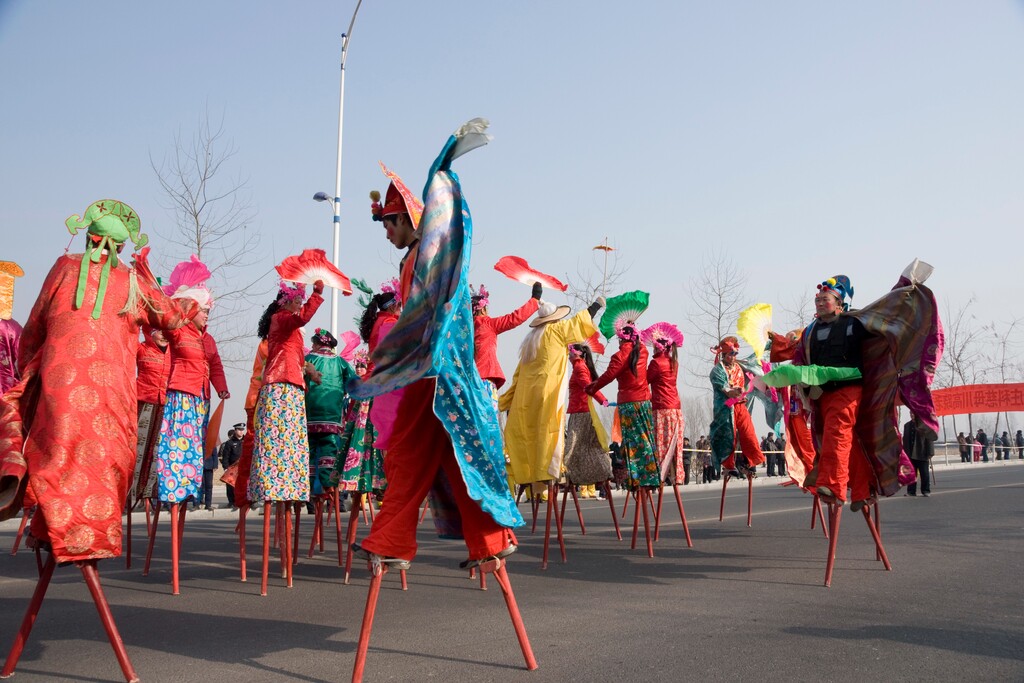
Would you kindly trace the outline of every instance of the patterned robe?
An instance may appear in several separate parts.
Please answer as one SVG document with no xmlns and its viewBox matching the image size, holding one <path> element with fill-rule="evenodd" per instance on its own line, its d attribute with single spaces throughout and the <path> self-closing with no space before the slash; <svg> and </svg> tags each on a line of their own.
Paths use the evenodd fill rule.
<svg viewBox="0 0 1024 683">
<path fill-rule="evenodd" d="M 140 278 L 130 297 L 135 273 L 123 264 L 110 270 L 103 312 L 98 320 L 91 317 L 104 258 L 89 266 L 85 300 L 78 310 L 73 309 L 82 254 L 59 257 L 50 271 L 25 326 L 20 348 L 22 380 L 0 400 L 0 520 L 16 514 L 28 481 L 41 507 L 32 520 L 31 535 L 51 543 L 57 562 L 64 562 L 118 556 L 121 552 L 121 511 L 130 483 L 136 448 L 136 359 L 140 323 L 167 330 L 179 326 L 195 313 L 195 302 L 172 301 Z"/>
</svg>

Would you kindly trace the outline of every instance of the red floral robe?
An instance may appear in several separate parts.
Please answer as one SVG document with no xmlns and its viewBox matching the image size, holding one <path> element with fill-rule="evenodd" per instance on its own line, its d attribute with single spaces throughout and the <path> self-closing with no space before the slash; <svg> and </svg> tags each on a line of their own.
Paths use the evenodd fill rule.
<svg viewBox="0 0 1024 683">
<path fill-rule="evenodd" d="M 190 300 L 171 300 L 139 277 L 138 289 L 155 304 L 152 310 L 140 297 L 129 312 L 121 314 L 129 299 L 129 267 L 123 263 L 110 270 L 101 317 L 95 321 L 91 317 L 103 261 L 90 265 L 84 302 L 78 310 L 73 309 L 82 254 L 59 257 L 49 273 L 26 324 L 20 346 L 21 382 L 0 400 L 0 520 L 16 514 L 27 478 L 40 506 L 32 521 L 31 533 L 36 539 L 49 540 L 58 563 L 121 555 L 121 510 L 129 487 L 136 450 L 136 359 L 140 323 L 167 330 L 178 326 L 194 315 L 197 305 Z"/>
</svg>

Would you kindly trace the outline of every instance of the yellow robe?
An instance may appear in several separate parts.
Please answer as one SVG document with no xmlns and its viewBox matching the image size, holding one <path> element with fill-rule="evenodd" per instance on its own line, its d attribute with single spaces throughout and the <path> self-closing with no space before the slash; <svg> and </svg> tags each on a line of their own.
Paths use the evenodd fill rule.
<svg viewBox="0 0 1024 683">
<path fill-rule="evenodd" d="M 509 412 L 504 434 L 505 446 L 511 461 L 512 473 L 516 482 L 522 484 L 559 478 L 564 442 L 564 421 L 567 404 L 567 385 L 568 345 L 584 341 L 597 331 L 588 310 L 582 310 L 572 317 L 546 324 L 536 357 L 526 364 L 521 361 L 514 374 L 510 387 L 499 398 L 499 410 Z"/>
</svg>

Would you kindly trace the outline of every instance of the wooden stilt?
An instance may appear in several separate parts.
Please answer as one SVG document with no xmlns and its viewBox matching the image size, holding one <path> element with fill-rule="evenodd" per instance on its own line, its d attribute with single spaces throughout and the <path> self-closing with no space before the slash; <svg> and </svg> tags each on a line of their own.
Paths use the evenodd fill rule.
<svg viewBox="0 0 1024 683">
<path fill-rule="evenodd" d="M 660 537 L 660 520 L 662 509 L 662 505 L 664 486 L 664 481 L 659 486 L 659 492 L 655 514 L 655 520 L 654 541 L 657 542 Z"/>
<path fill-rule="evenodd" d="M 499 559 L 493 562 L 494 566 L 493 570 L 481 564 L 481 572 L 492 571 L 501 588 L 513 625 L 515 632 L 523 653 L 527 670 L 536 670 L 538 666 L 527 635 L 503 560 Z"/>
<path fill-rule="evenodd" d="M 873 505 L 874 509 L 874 523 L 878 536 L 878 542 L 876 545 L 880 546 L 881 532 L 880 507 L 877 502 Z M 882 550 L 876 546 L 876 561 L 880 561 L 882 558 Z"/>
<path fill-rule="evenodd" d="M 693 544 L 688 526 L 688 525 L 678 484 L 674 483 L 673 488 L 684 532 L 688 547 L 692 548 Z"/>
<path fill-rule="evenodd" d="M 122 639 L 118 630 L 108 603 L 101 586 L 95 560 L 88 560 L 76 563 L 80 568 L 97 608 L 100 618 L 126 681 L 132 683 L 140 680 L 130 661 Z"/>
<path fill-rule="evenodd" d="M 334 517 L 336 530 L 338 553 L 338 567 L 344 566 L 343 554 L 344 550 L 342 541 L 341 520 L 341 514 L 342 512 L 340 494 L 336 487 L 333 492 L 333 499 Z"/>
<path fill-rule="evenodd" d="M 542 558 L 542 570 L 547 569 L 549 549 L 551 525 L 552 517 L 554 513 L 554 503 L 549 489 L 549 497 L 547 503 L 545 525 L 545 529 Z"/>
<path fill-rule="evenodd" d="M 236 528 L 239 538 L 240 582 L 247 582 L 246 538 L 246 519 L 249 508 L 248 504 L 242 506 L 238 508 L 239 516 L 239 521 Z"/>
<path fill-rule="evenodd" d="M 144 506 L 146 522 L 147 534 L 149 533 L 151 521 L 151 514 L 152 508 L 150 499 L 147 498 L 143 500 Z"/>
<path fill-rule="evenodd" d="M 631 496 L 636 498 L 636 504 L 634 514 L 632 539 L 630 549 L 635 550 L 638 535 L 640 515 L 640 510 L 639 487 L 634 491 L 627 493 L 627 497 Z"/>
<path fill-rule="evenodd" d="M 577 514 L 578 520 L 581 530 L 581 535 L 585 535 L 586 533 L 584 522 L 579 504 L 575 485 L 569 483 L 567 486 L 571 494 Z M 564 520 L 564 502 L 563 505 L 563 511 L 562 516 Z"/>
<path fill-rule="evenodd" d="M 284 531 L 283 542 L 285 574 L 287 588 L 293 588 L 293 569 L 294 563 L 292 555 L 295 548 L 295 543 L 293 543 L 292 522 L 292 517 L 293 507 L 297 507 L 287 502 L 283 504 L 284 514 Z M 296 516 L 300 513 L 296 509 Z M 294 536 L 297 537 L 297 528 Z"/>
<path fill-rule="evenodd" d="M 126 569 L 131 569 L 132 543 L 132 507 L 130 504 L 130 493 L 125 502 L 126 515 L 127 519 L 126 522 L 125 555 Z"/>
<path fill-rule="evenodd" d="M 362 683 L 365 664 L 377 601 L 379 596 L 383 574 L 387 567 L 381 566 L 372 574 L 360 632 L 352 678 L 352 683 Z"/>
<path fill-rule="evenodd" d="M 566 550 L 563 529 L 563 517 L 559 512 L 556 505 L 554 509 L 555 514 L 556 530 L 562 562 L 567 562 Z M 557 502 L 558 484 L 553 481 L 549 485 L 549 495 Z"/>
<path fill-rule="evenodd" d="M 321 526 L 323 519 L 323 505 L 322 501 L 319 497 L 314 504 L 314 511 L 313 532 L 311 537 L 311 541 L 307 555 L 308 558 L 312 558 L 316 549 L 317 542 L 321 534 Z M 320 550 L 322 553 L 322 542 Z"/>
<path fill-rule="evenodd" d="M 536 529 L 540 503 L 541 502 L 540 497 L 532 493 L 532 485 L 531 487 L 531 497 L 532 519 L 532 524 L 531 533 L 535 533 Z"/>
<path fill-rule="evenodd" d="M 827 541 L 829 537 L 829 533 L 821 505 L 820 499 L 816 493 L 814 496 L 814 501 L 812 509 L 812 521 L 811 528 L 814 528 L 815 516 L 816 514 L 825 538 Z"/>
<path fill-rule="evenodd" d="M 632 494 L 632 492 L 627 489 L 627 493 L 626 493 L 621 516 L 622 519 L 625 519 L 627 510 L 628 508 L 629 500 Z"/>
<path fill-rule="evenodd" d="M 349 583 L 353 557 L 352 545 L 355 541 L 357 524 L 360 512 L 362 508 L 362 494 L 355 490 L 352 494 L 352 505 L 347 530 L 345 547 L 346 555 L 344 584 L 348 585 Z"/>
<path fill-rule="evenodd" d="M 611 515 L 616 533 L 617 539 L 621 541 L 622 537 L 616 512 L 612 496 L 611 487 L 607 480 L 603 484 L 605 495 L 611 510 Z"/>
<path fill-rule="evenodd" d="M 180 525 L 182 514 L 180 508 L 182 503 L 171 503 L 170 507 L 171 525 L 171 552 L 172 574 L 172 595 L 180 595 L 179 576 L 179 556 L 180 550 L 179 545 L 181 540 L 180 533 Z"/>
<path fill-rule="evenodd" d="M 24 616 L 20 627 L 6 661 L 3 669 L 0 673 L 0 678 L 8 678 L 13 674 L 32 629 L 56 565 L 55 558 L 50 553 L 43 568 L 35 589 Z"/>
<path fill-rule="evenodd" d="M 422 524 L 424 520 L 428 510 L 429 506 L 429 500 L 425 500 L 423 506 L 420 517 L 418 523 Z"/>
<path fill-rule="evenodd" d="M 824 586 L 829 588 L 835 563 L 836 549 L 842 510 L 842 505 L 835 503 L 828 503 L 829 515 L 828 521 L 829 525 L 829 543 Z"/>
<path fill-rule="evenodd" d="M 727 485 L 730 478 L 728 474 L 723 474 L 722 478 L 723 482 L 720 506 L 720 515 L 719 520 L 723 522 L 724 516 L 724 506 L 725 502 Z"/>
<path fill-rule="evenodd" d="M 748 495 L 747 518 L 747 526 L 752 527 L 752 508 L 753 488 L 754 474 L 747 474 L 748 488 Z"/>
<path fill-rule="evenodd" d="M 648 556 L 653 558 L 654 554 L 651 531 L 650 530 L 648 514 L 648 505 L 649 503 L 653 513 L 654 502 L 649 488 L 639 486 L 638 490 L 640 494 L 638 504 L 642 509 L 643 519 Z"/>
<path fill-rule="evenodd" d="M 270 531 L 272 510 L 271 509 L 271 502 L 268 500 L 263 502 L 264 508 L 263 531 L 261 582 L 261 596 L 266 596 L 268 583 L 269 565 Z"/>
<path fill-rule="evenodd" d="M 27 508 L 23 508 L 23 514 L 12 548 L 11 555 L 14 556 L 17 554 L 26 527 L 31 515 L 31 508 L 25 507 Z"/>
<path fill-rule="evenodd" d="M 877 503 L 872 505 L 866 505 L 862 510 L 865 520 L 872 535 L 876 548 L 876 554 L 881 560 L 886 570 L 891 571 L 891 565 L 888 559 L 882 543 L 879 529 L 877 523 L 877 511 L 878 507 Z M 871 506 L 875 508 L 875 521 L 873 521 L 870 511 Z"/>
<path fill-rule="evenodd" d="M 369 523 L 372 523 L 374 521 L 375 513 L 375 506 L 376 498 L 374 493 L 371 491 L 367 492 L 365 500 L 367 501 L 367 505 L 369 510 Z"/>
<path fill-rule="evenodd" d="M 292 542 L 289 554 L 290 561 L 289 566 L 297 564 L 298 558 L 301 510 L 304 505 L 304 501 L 295 501 L 290 505 L 290 509 L 294 512 L 294 524 L 292 524 L 292 517 L 290 514 L 287 519 L 289 531 L 288 538 L 292 539 Z"/>
<path fill-rule="evenodd" d="M 149 540 L 142 576 L 148 576 L 153 551 L 154 547 L 159 517 L 162 505 L 161 501 L 157 500 L 154 510 L 152 523 L 149 528 Z"/>
</svg>

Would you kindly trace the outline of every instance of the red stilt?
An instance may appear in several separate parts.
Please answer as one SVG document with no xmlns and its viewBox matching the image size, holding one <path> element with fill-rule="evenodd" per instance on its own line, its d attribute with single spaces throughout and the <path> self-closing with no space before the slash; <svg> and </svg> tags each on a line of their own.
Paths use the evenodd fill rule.
<svg viewBox="0 0 1024 683">
<path fill-rule="evenodd" d="M 41 605 L 56 566 L 54 555 L 50 554 L 44 566 L 18 632 L 8 656 L 4 667 L 0 674 L 0 678 L 7 678 L 13 675 L 16 666 L 33 627 Z"/>
<path fill-rule="evenodd" d="M 567 487 L 571 493 L 574 504 L 576 510 L 581 531 L 581 535 L 585 535 L 586 533 L 584 522 L 579 504 L 575 486 L 573 484 L 569 483 Z M 564 520 L 564 501 L 563 504 L 563 511 L 562 515 Z"/>
<path fill-rule="evenodd" d="M 880 508 L 876 501 L 874 505 L 874 524 L 878 535 L 879 543 L 876 545 L 880 545 L 881 531 Z M 876 547 L 876 561 L 882 560 L 882 551 Z M 863 509 L 867 510 L 867 506 Z"/>
<path fill-rule="evenodd" d="M 542 558 L 542 570 L 547 568 L 548 560 L 550 536 L 550 530 L 554 506 L 554 501 L 552 500 L 550 488 L 549 491 L 549 497 L 547 503 L 545 526 L 545 531 Z"/>
<path fill-rule="evenodd" d="M 171 551 L 172 573 L 172 595 L 180 595 L 179 584 L 179 580 L 180 526 L 182 516 L 180 509 L 181 503 L 171 503 L 170 507 L 171 523 Z"/>
<path fill-rule="evenodd" d="M 486 580 L 486 572 L 482 571 L 479 574 L 479 580 L 480 590 L 487 591 Z"/>
<path fill-rule="evenodd" d="M 646 543 L 649 557 L 653 558 L 654 554 L 652 540 L 649 523 L 647 507 L 649 503 L 653 514 L 654 503 L 650 488 L 645 487 L 640 489 L 641 493 L 641 497 L 640 501 L 642 508 Z"/>
<path fill-rule="evenodd" d="M 366 509 L 363 504 L 370 498 L 368 493 L 365 498 L 361 494 L 360 499 L 360 508 L 362 515 L 363 519 L 363 523 L 369 525 L 369 520 Z"/>
<path fill-rule="evenodd" d="M 246 504 L 239 507 L 239 521 L 236 528 L 239 536 L 240 579 L 241 582 L 247 582 L 246 540 L 246 517 L 250 506 Z"/>
<path fill-rule="evenodd" d="M 688 525 L 678 484 L 673 484 L 674 493 L 681 519 L 687 544 L 688 547 L 692 548 L 693 544 L 689 530 Z"/>
<path fill-rule="evenodd" d="M 41 557 L 41 553 L 38 544 L 34 549 L 34 556 L 36 561 L 37 571 L 37 575 L 41 576 L 44 570 L 44 566 Z"/>
<path fill-rule="evenodd" d="M 631 496 L 631 492 L 627 488 L 627 494 L 626 492 L 623 508 L 621 518 L 625 519 L 626 514 L 628 507 L 629 500 Z"/>
<path fill-rule="evenodd" d="M 369 510 L 369 521 L 371 524 L 374 520 L 375 514 L 375 506 L 376 498 L 372 491 L 367 493 L 366 499 Z"/>
<path fill-rule="evenodd" d="M 152 555 L 154 547 L 160 511 L 162 506 L 160 501 L 157 499 L 153 515 L 152 523 L 149 527 L 149 540 L 146 557 L 142 574 L 144 576 L 148 576 Z"/>
<path fill-rule="evenodd" d="M 876 553 L 880 558 L 886 570 L 891 572 L 891 566 L 881 541 L 880 533 L 875 523 L 872 519 L 870 512 L 870 507 L 875 507 L 875 513 L 877 519 L 877 504 L 873 505 L 866 505 L 862 511 L 869 529 L 872 535 L 876 548 Z"/>
<path fill-rule="evenodd" d="M 841 518 L 842 504 L 829 503 L 829 545 L 824 584 L 825 588 L 830 586 L 835 560 L 836 548 Z"/>
<path fill-rule="evenodd" d="M 422 524 L 424 520 L 428 510 L 429 506 L 429 500 L 425 500 L 423 506 L 420 517 L 418 523 Z"/>
<path fill-rule="evenodd" d="M 812 523 L 811 528 L 814 529 L 814 522 L 815 512 L 816 512 L 821 528 L 827 541 L 829 537 L 829 533 L 821 505 L 820 499 L 815 493 L 814 498 L 814 506 L 812 509 Z"/>
<path fill-rule="evenodd" d="M 404 592 L 408 590 L 407 577 L 407 573 L 405 569 L 400 570 L 401 588 Z"/>
<path fill-rule="evenodd" d="M 362 507 L 362 494 L 357 492 L 353 492 L 352 503 L 347 531 L 345 547 L 346 551 L 345 573 L 344 584 L 349 585 L 353 556 L 352 545 L 355 541 L 359 513 Z"/>
<path fill-rule="evenodd" d="M 129 659 L 125 646 L 116 626 L 112 613 L 101 587 L 95 559 L 76 563 L 80 568 L 90 591 L 102 622 L 125 678 L 128 683 L 140 681 Z"/>
<path fill-rule="evenodd" d="M 752 474 L 747 474 L 748 488 L 748 495 L 747 518 L 747 526 L 752 527 L 752 508 L 753 486 L 753 482 L 754 478 Z"/>
<path fill-rule="evenodd" d="M 658 541 L 660 537 L 660 520 L 662 509 L 662 501 L 663 497 L 664 483 L 662 482 L 659 486 L 659 492 L 655 514 L 655 522 L 654 541 Z"/>
<path fill-rule="evenodd" d="M 639 496 L 639 486 L 636 491 L 632 491 L 627 494 L 627 498 L 631 496 L 636 498 L 636 504 L 634 514 L 633 531 L 630 549 L 632 550 L 636 548 L 636 544 L 638 535 L 640 515 L 640 508 L 641 502 Z"/>
<path fill-rule="evenodd" d="M 616 533 L 617 539 L 621 541 L 622 537 L 614 504 L 610 485 L 608 481 L 604 481 L 603 485 L 605 496 L 610 507 L 611 515 Z"/>
<path fill-rule="evenodd" d="M 30 517 L 31 509 L 27 507 L 23 509 L 23 514 L 13 545 L 11 553 L 12 557 L 17 554 L 25 529 Z"/>
<path fill-rule="evenodd" d="M 308 558 L 312 558 L 320 535 L 320 530 L 323 519 L 322 501 L 318 498 L 314 504 L 314 522 L 313 532 L 311 537 L 311 541 L 307 555 Z M 322 544 L 321 546 L 321 553 L 322 551 Z"/>
<path fill-rule="evenodd" d="M 338 564 L 340 568 L 344 562 L 343 555 L 344 550 L 342 541 L 341 522 L 340 518 L 342 509 L 340 499 L 340 493 L 336 487 L 333 492 L 333 503 L 336 531 L 338 551 Z"/>
<path fill-rule="evenodd" d="M 268 583 L 269 563 L 270 534 L 271 518 L 271 503 L 268 499 L 264 504 L 263 535 L 262 558 L 261 596 L 266 596 Z"/>
<path fill-rule="evenodd" d="M 563 563 L 567 562 L 566 550 L 563 532 L 563 517 L 560 515 L 556 506 L 554 510 L 555 514 L 555 518 L 557 535 L 561 557 Z M 558 484 L 553 481 L 549 484 L 549 495 L 557 502 Z"/>
<path fill-rule="evenodd" d="M 371 567 L 372 574 L 360 632 L 352 678 L 353 683 L 362 683 L 365 663 L 377 602 L 379 595 L 383 575 L 387 567 L 381 566 L 374 571 Z"/>
<path fill-rule="evenodd" d="M 146 521 L 147 535 L 150 531 L 151 517 L 151 500 L 147 497 L 144 501 L 144 506 Z"/>
<path fill-rule="evenodd" d="M 531 533 L 535 533 L 537 522 L 540 503 L 540 497 L 534 494 L 532 490 L 532 484 L 531 486 L 531 496 L 532 518 L 532 524 Z"/>
<path fill-rule="evenodd" d="M 330 515 L 330 505 L 329 498 L 325 496 L 319 496 L 315 507 L 316 515 L 315 532 L 319 542 L 319 552 L 322 554 L 325 548 L 325 531 Z M 324 509 L 326 507 L 326 516 Z"/>
<path fill-rule="evenodd" d="M 503 560 L 493 561 L 494 569 L 481 565 L 481 572 L 488 571 L 493 571 L 503 593 L 513 626 L 524 656 L 527 670 L 535 670 L 539 667 L 535 658 L 526 632 Z M 489 565 L 493 563 L 485 563 Z"/>
<path fill-rule="evenodd" d="M 284 529 L 283 544 L 286 585 L 289 589 L 293 587 L 293 555 L 292 512 L 293 505 L 287 502 L 283 504 L 284 512 Z"/>
<path fill-rule="evenodd" d="M 126 530 L 126 544 L 125 553 L 126 569 L 131 569 L 132 541 L 132 508 L 130 505 L 130 495 L 126 498 L 125 507 L 127 511 Z"/>
<path fill-rule="evenodd" d="M 287 524 L 289 532 L 288 538 L 292 539 L 292 542 L 289 554 L 289 566 L 297 564 L 299 551 L 298 545 L 300 532 L 300 525 L 301 509 L 303 506 L 303 501 L 296 501 L 290 506 L 289 511 L 294 510 L 294 529 L 292 529 L 292 521 L 290 513 L 287 517 Z"/>
<path fill-rule="evenodd" d="M 723 482 L 721 498 L 720 509 L 720 515 L 719 520 L 723 522 L 724 516 L 724 506 L 725 502 L 727 485 L 730 478 L 728 474 L 723 474 L 722 478 Z"/>
</svg>

